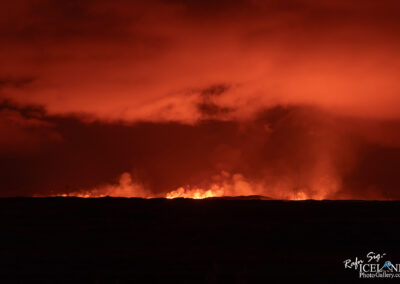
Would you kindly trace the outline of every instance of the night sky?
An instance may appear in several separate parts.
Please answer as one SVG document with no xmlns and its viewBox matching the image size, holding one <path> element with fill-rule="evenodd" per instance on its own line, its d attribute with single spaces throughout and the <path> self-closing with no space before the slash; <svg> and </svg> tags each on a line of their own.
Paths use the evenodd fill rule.
<svg viewBox="0 0 400 284">
<path fill-rule="evenodd" d="M 39 196 L 82 193 L 151 197 L 161 196 L 180 187 L 223 190 L 223 195 L 245 195 L 254 194 L 286 199 L 400 199 L 400 35 L 399 1 L 351 0 L 347 1 L 307 0 L 202 1 L 198 0 L 128 1 L 87 0 L 83 1 L 15 0 L 0 2 L 0 196 Z"/>
</svg>

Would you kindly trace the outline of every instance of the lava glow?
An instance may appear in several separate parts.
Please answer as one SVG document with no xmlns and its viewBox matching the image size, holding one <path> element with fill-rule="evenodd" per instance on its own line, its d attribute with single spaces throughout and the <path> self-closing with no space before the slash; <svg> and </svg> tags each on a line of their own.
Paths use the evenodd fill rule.
<svg viewBox="0 0 400 284">
<path fill-rule="evenodd" d="M 2 0 L 0 7 L 0 197 L 29 196 L 66 196 L 89 197 L 192 198 L 256 196 L 282 200 L 330 199 L 400 200 L 400 39 L 400 1 L 392 0 L 250 0 L 228 1 L 174 0 L 76 0 L 62 1 L 40 0 Z"/>
<path fill-rule="evenodd" d="M 311 199 L 307 194 L 301 191 L 299 192 L 298 192 L 291 197 L 290 200 L 304 200 Z M 316 199 L 315 197 L 314 199 Z"/>
<path fill-rule="evenodd" d="M 186 189 L 182 187 L 167 193 L 166 196 L 167 199 L 180 198 L 178 197 L 184 198 L 201 199 L 213 197 L 220 197 L 224 196 L 224 190 L 215 184 L 213 187 L 207 190 L 202 189 L 198 188 L 190 189 Z"/>
<path fill-rule="evenodd" d="M 241 174 L 230 174 L 224 171 L 212 178 L 214 182 L 210 185 L 205 187 L 192 186 L 188 185 L 177 188 L 166 193 L 156 194 L 146 189 L 140 184 L 133 181 L 131 175 L 127 173 L 122 174 L 118 184 L 102 186 L 94 189 L 77 191 L 66 193 L 46 195 L 46 196 L 90 198 L 113 197 L 123 197 L 128 198 L 132 197 L 145 198 L 163 198 L 172 199 L 177 198 L 200 199 L 211 198 L 215 197 L 262 196 L 273 199 L 288 200 L 305 200 L 309 199 L 320 200 L 326 199 L 328 190 L 322 190 L 309 192 L 307 189 L 295 191 L 290 189 L 289 185 L 274 187 L 270 187 L 264 184 L 247 181 Z M 45 196 L 43 195 L 34 195 L 37 196 Z"/>
<path fill-rule="evenodd" d="M 213 187 L 207 190 L 199 188 L 192 188 L 194 189 L 179 187 L 178 189 L 168 192 L 165 196 L 161 196 L 168 199 L 182 198 L 193 199 L 203 199 L 217 197 L 231 197 L 236 195 L 225 195 L 223 190 L 217 186 L 213 186 Z M 139 196 L 121 195 L 114 192 L 103 193 L 89 192 L 85 192 L 81 193 L 77 192 L 69 193 L 50 195 L 56 197 L 68 197 L 91 198 L 114 197 L 123 197 L 127 198 L 131 197 L 148 198 L 155 198 L 160 196 L 148 196 L 150 195 L 143 196 Z M 299 201 L 311 199 L 316 200 L 322 200 L 323 198 L 314 197 L 312 198 L 304 192 L 298 192 L 286 198 L 281 198 L 285 200 Z M 241 195 L 244 196 L 250 196 L 254 194 L 250 194 L 248 195 Z"/>
</svg>

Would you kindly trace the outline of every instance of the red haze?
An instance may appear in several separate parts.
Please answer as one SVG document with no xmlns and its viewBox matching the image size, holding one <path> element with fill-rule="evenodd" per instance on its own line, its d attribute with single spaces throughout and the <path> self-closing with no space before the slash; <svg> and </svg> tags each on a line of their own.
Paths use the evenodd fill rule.
<svg viewBox="0 0 400 284">
<path fill-rule="evenodd" d="M 224 172 L 229 173 L 226 188 L 232 187 L 232 176 L 239 175 L 255 192 L 283 199 L 301 192 L 311 197 L 398 199 L 399 182 L 400 128 L 399 39 L 398 2 L 393 0 L 371 1 L 352 0 L 344 2 L 307 0 L 289 1 L 148 1 L 83 1 L 17 0 L 0 3 L 0 132 L 1 196 L 79 192 L 118 183 L 118 177 L 125 172 L 150 195 L 161 195 L 181 187 L 208 188 L 219 183 L 212 179 Z"/>
</svg>

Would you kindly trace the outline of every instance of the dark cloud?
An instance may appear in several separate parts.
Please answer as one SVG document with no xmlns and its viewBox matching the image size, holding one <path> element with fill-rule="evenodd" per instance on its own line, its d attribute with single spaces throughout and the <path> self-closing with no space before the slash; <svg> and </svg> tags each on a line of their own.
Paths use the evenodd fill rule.
<svg viewBox="0 0 400 284">
<path fill-rule="evenodd" d="M 167 192 L 180 186 L 189 185 L 206 186 L 213 182 L 212 177 L 222 171 L 241 174 L 250 182 L 264 185 L 263 194 L 276 196 L 277 187 L 290 192 L 303 191 L 313 194 L 326 191 L 325 198 L 399 198 L 399 148 L 386 146 L 369 140 L 354 128 L 352 119 L 332 116 L 318 109 L 301 106 L 277 106 L 261 112 L 255 120 L 245 122 L 205 120 L 193 125 L 186 125 L 179 123 L 156 123 L 144 122 L 131 124 L 98 122 L 86 123 L 73 117 L 41 116 L 39 124 L 35 124 L 34 128 L 39 137 L 44 137 L 43 130 L 48 131 L 50 124 L 62 139 L 42 140 L 39 148 L 32 152 L 14 151 L 3 145 L 0 160 L 1 196 L 64 193 L 90 189 L 106 184 L 115 183 L 123 172 L 131 172 L 133 180 L 141 183 L 154 194 Z M 34 140 L 25 139 L 25 144 L 32 144 Z"/>
<path fill-rule="evenodd" d="M 215 100 L 215 98 L 220 96 L 229 91 L 230 87 L 228 84 L 216 84 L 211 86 L 200 91 L 200 101 L 197 105 L 197 108 L 200 113 L 200 118 L 203 119 L 222 119 L 227 117 L 226 115 L 230 113 L 234 112 L 234 109 L 229 107 L 219 105 Z"/>
<path fill-rule="evenodd" d="M 223 118 L 224 115 L 229 113 L 233 111 L 231 108 L 218 106 L 217 104 L 210 102 L 202 102 L 197 105 L 199 111 L 203 118 L 204 117 L 214 117 Z"/>
<path fill-rule="evenodd" d="M 221 95 L 229 90 L 230 86 L 226 84 L 216 84 L 202 90 L 201 89 L 200 95 L 205 99 L 209 99 L 212 97 Z"/>
<path fill-rule="evenodd" d="M 0 91 L 1 89 L 1 88 L 5 88 L 9 87 L 14 88 L 20 88 L 30 84 L 35 81 L 35 78 L 30 77 L 26 77 L 24 78 L 0 78 Z"/>
<path fill-rule="evenodd" d="M 87 113 L 101 120 L 152 121 L 177 121 L 192 123 L 200 118 L 196 108 L 208 113 L 225 112 L 229 107 L 232 116 L 247 117 L 272 104 L 314 104 L 343 114 L 378 118 L 398 118 L 398 92 L 397 73 L 400 63 L 397 59 L 399 23 L 396 12 L 399 7 L 398 1 L 363 1 L 357 0 L 342 2 L 326 0 L 270 1 L 137 1 L 57 1 L 41 0 L 37 1 L 17 0 L 0 3 L 0 41 L 2 45 L 0 75 L 15 78 L 32 77 L 41 79 L 25 90 L 3 90 L 0 95 L 1 99 L 12 99 L 20 103 L 44 105 L 49 112 L 55 115 L 74 113 Z M 196 98 L 189 98 L 178 91 L 201 86 L 212 86 L 216 82 L 229 82 L 229 88 L 218 102 L 197 104 Z"/>
<path fill-rule="evenodd" d="M 153 192 L 164 192 L 186 184 L 208 184 L 210 177 L 222 171 L 241 174 L 252 182 L 263 186 L 266 196 L 275 190 L 304 191 L 311 195 L 316 192 L 332 198 L 398 198 L 398 151 L 400 144 L 398 60 L 400 22 L 398 16 L 399 2 L 392 0 L 375 1 L 369 0 L 334 1 L 326 0 L 260 1 L 256 0 L 238 1 L 157 0 L 145 1 L 94 1 L 14 0 L 0 3 L 0 156 L 0 185 L 2 196 L 77 191 L 116 181 L 122 172 L 128 172 Z"/>
<path fill-rule="evenodd" d="M 4 154 L 8 153 L 17 155 L 35 152 L 40 152 L 40 148 L 48 144 L 62 139 L 55 129 L 53 124 L 44 118 L 45 113 L 43 107 L 31 106 L 19 107 L 8 101 L 3 101 L 0 105 L 0 131 L 2 134 L 0 137 L 0 153 Z"/>
</svg>

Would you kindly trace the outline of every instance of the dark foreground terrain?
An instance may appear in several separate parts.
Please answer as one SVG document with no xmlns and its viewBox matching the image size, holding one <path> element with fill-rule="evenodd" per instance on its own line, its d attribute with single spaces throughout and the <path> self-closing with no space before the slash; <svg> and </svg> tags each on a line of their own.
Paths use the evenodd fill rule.
<svg viewBox="0 0 400 284">
<path fill-rule="evenodd" d="M 399 202 L 327 201 L 292 202 L 259 200 L 186 200 L 102 198 L 98 199 L 63 198 L 11 198 L 0 199 L 1 223 L 0 246 L 0 283 L 283 283 L 352 283 L 357 281 L 358 275 L 355 270 L 344 269 L 343 260 L 350 258 L 364 258 L 368 252 L 385 253 L 392 262 L 400 263 L 400 206 Z M 364 279 L 361 281 L 380 283 L 377 279 Z M 394 284 L 399 279 L 388 280 Z"/>
</svg>

